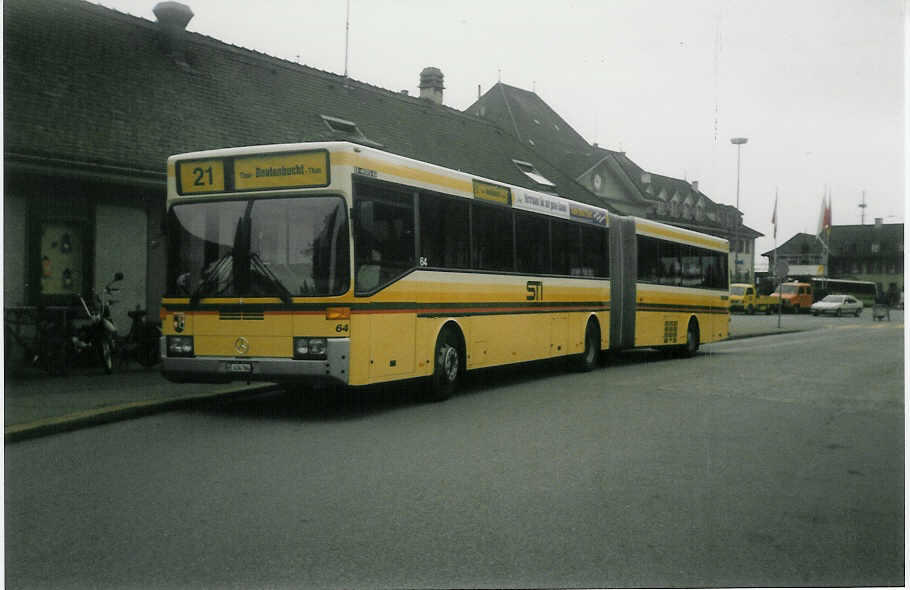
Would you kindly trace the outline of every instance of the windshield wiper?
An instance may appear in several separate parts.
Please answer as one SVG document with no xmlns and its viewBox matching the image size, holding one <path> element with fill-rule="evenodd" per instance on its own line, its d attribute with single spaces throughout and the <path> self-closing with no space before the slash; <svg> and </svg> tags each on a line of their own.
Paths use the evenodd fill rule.
<svg viewBox="0 0 910 590">
<path fill-rule="evenodd" d="M 264 262 L 256 252 L 250 254 L 249 259 L 254 268 L 271 281 L 278 290 L 280 299 L 287 304 L 291 303 L 292 294 L 283 284 L 280 280 L 268 266 Z"/>
<path fill-rule="evenodd" d="M 191 295 L 190 303 L 194 306 L 198 303 L 204 290 L 213 284 L 217 284 L 220 280 L 220 276 L 229 261 L 233 261 L 233 252 L 229 252 L 210 265 L 210 269 L 203 280 L 198 285 Z"/>
</svg>

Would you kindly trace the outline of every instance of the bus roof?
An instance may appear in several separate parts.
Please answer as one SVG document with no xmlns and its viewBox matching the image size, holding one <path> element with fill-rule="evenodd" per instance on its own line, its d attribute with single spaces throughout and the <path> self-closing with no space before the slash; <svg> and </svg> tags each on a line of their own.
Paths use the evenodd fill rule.
<svg viewBox="0 0 910 590">
<path fill-rule="evenodd" d="M 606 209 L 575 201 L 550 193 L 509 184 L 405 157 L 368 146 L 342 141 L 330 141 L 246 146 L 183 153 L 170 156 L 167 163 L 168 177 L 167 205 L 171 206 L 174 202 L 245 195 L 266 190 L 274 194 L 294 192 L 309 188 L 329 189 L 338 181 L 330 171 L 347 166 L 352 174 L 430 190 L 454 196 L 496 202 L 518 209 L 599 226 L 608 226 L 610 215 Z M 219 183 L 212 178 L 214 190 L 180 190 L 184 183 L 193 179 L 189 169 L 178 169 L 180 164 L 188 162 L 203 166 L 215 165 L 214 177 L 221 173 L 226 178 L 229 168 L 233 169 L 235 179 L 240 174 L 251 174 L 246 169 L 252 161 L 266 162 L 270 168 L 267 172 L 278 170 L 283 173 L 310 155 L 320 153 L 328 155 L 326 170 L 311 177 L 312 183 L 282 184 L 278 174 L 264 174 L 261 180 L 238 180 L 234 186 L 245 183 L 245 188 L 228 190 L 228 183 Z M 637 230 L 641 234 L 672 239 L 716 250 L 729 251 L 728 242 L 723 239 L 641 218 L 634 218 Z M 326 162 L 315 157 L 312 162 Z M 309 168 L 320 168 L 317 163 Z"/>
</svg>

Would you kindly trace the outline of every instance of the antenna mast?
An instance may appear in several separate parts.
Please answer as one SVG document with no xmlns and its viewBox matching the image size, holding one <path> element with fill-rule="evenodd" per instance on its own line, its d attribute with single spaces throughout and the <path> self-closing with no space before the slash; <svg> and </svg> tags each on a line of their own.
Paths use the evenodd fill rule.
<svg viewBox="0 0 910 590">
<path fill-rule="evenodd" d="M 865 201 L 865 191 L 862 191 L 862 201 L 858 206 L 861 210 L 861 225 L 864 225 L 865 215 L 865 209 L 867 205 Z"/>
<path fill-rule="evenodd" d="M 345 52 L 344 73 L 344 77 L 347 78 L 348 76 L 349 35 L 349 27 L 350 5 L 350 0 L 347 0 L 346 5 L 346 15 L 345 38 Z"/>
</svg>

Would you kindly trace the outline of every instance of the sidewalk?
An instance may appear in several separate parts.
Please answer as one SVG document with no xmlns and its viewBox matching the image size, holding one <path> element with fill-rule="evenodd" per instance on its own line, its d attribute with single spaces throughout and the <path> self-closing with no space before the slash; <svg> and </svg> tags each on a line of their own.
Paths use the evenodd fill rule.
<svg viewBox="0 0 910 590">
<path fill-rule="evenodd" d="M 177 384 L 167 381 L 160 375 L 158 367 L 143 368 L 133 361 L 128 368 L 116 370 L 110 375 L 105 375 L 100 367 L 75 368 L 68 377 L 53 377 L 38 369 L 26 368 L 4 376 L 4 422 L 6 442 L 48 434 L 175 409 L 207 400 L 269 388 L 272 384 L 256 383 L 249 385 L 239 382 L 224 384 Z"/>
<path fill-rule="evenodd" d="M 239 382 L 227 384 L 174 384 L 161 377 L 157 367 L 146 370 L 133 361 L 128 368 L 116 370 L 110 375 L 105 375 L 100 367 L 77 369 L 66 377 L 52 377 L 39 369 L 25 368 L 4 376 L 4 415 L 5 441 L 8 442 L 166 411 L 213 399 L 268 389 L 271 384 L 255 383 L 249 385 Z M 768 317 L 766 322 L 739 321 L 733 316 L 730 339 L 794 332 L 801 329 L 778 329 L 775 318 Z"/>
</svg>

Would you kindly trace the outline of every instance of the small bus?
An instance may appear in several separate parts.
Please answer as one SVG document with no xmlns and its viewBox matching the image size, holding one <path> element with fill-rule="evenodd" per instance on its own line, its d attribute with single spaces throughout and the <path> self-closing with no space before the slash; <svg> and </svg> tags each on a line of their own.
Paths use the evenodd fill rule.
<svg viewBox="0 0 910 590">
<path fill-rule="evenodd" d="M 432 400 L 450 397 L 468 370 L 567 356 L 581 370 L 593 369 L 602 351 L 657 346 L 692 356 L 701 344 L 726 338 L 729 330 L 727 240 L 647 220 L 614 215 L 598 207 L 347 142 L 322 142 L 231 148 L 170 156 L 167 165 L 167 252 L 166 291 L 162 301 L 162 374 L 174 382 L 270 381 L 290 386 L 323 382 L 354 386 L 424 377 Z"/>
</svg>

